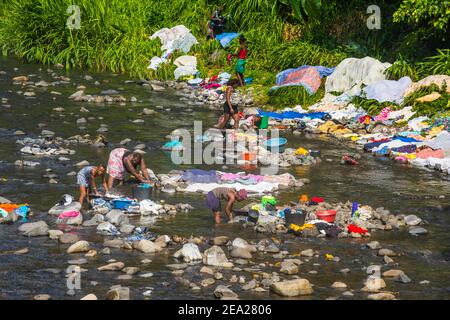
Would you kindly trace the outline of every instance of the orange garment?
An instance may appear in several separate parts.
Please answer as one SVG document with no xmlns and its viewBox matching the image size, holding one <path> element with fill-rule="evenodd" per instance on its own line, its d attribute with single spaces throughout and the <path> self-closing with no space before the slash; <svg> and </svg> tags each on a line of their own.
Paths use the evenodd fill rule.
<svg viewBox="0 0 450 320">
<path fill-rule="evenodd" d="M 16 209 L 22 206 L 29 206 L 26 204 L 0 204 L 0 209 L 2 209 L 10 213 Z"/>
</svg>

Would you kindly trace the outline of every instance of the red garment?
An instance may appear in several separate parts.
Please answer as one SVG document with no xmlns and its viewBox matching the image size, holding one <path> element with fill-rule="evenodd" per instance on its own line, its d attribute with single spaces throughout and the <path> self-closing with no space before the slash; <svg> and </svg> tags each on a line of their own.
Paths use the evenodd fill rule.
<svg viewBox="0 0 450 320">
<path fill-rule="evenodd" d="M 247 55 L 247 49 L 241 49 L 238 54 L 238 58 L 241 59 L 246 59 Z"/>
<path fill-rule="evenodd" d="M 365 229 L 352 224 L 349 224 L 347 227 L 348 232 L 351 233 L 365 234 L 369 231 Z"/>
<path fill-rule="evenodd" d="M 309 200 L 316 203 L 320 203 L 324 202 L 324 199 L 320 197 L 313 197 Z"/>
<path fill-rule="evenodd" d="M 216 75 L 212 77 L 211 77 L 209 81 L 211 83 L 217 80 L 218 78 L 218 76 Z"/>
</svg>

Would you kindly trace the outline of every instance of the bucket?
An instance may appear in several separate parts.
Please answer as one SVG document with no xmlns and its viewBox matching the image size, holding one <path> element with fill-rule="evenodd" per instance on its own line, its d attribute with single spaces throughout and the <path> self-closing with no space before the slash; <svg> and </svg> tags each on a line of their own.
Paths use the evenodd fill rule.
<svg viewBox="0 0 450 320">
<path fill-rule="evenodd" d="M 242 155 L 243 160 L 248 161 L 254 161 L 256 158 L 256 153 L 252 152 L 243 152 Z"/>
<path fill-rule="evenodd" d="M 337 211 L 335 210 L 327 210 L 325 211 L 318 211 L 316 214 L 319 219 L 327 222 L 332 223 L 335 221 Z"/>
<path fill-rule="evenodd" d="M 132 201 L 130 200 L 125 200 L 115 199 L 117 200 L 113 200 L 114 209 L 124 210 L 128 209 L 128 208 L 132 203 Z"/>
<path fill-rule="evenodd" d="M 269 139 L 263 142 L 263 146 L 267 149 L 272 152 L 284 152 L 285 146 L 287 142 L 288 141 L 284 138 L 272 138 L 274 139 Z"/>
<path fill-rule="evenodd" d="M 150 198 L 150 194 L 152 190 L 153 186 L 149 184 L 141 184 L 133 186 L 132 190 L 133 198 L 137 199 L 139 201 L 145 200 Z"/>
<path fill-rule="evenodd" d="M 304 212 L 300 210 L 292 211 L 286 210 L 285 213 L 285 222 L 286 226 L 288 226 L 292 224 L 300 226 L 304 225 L 305 219 L 306 216 Z"/>
<path fill-rule="evenodd" d="M 248 221 L 251 222 L 256 223 L 258 220 L 259 216 L 259 212 L 256 210 L 249 210 L 248 215 Z"/>
</svg>

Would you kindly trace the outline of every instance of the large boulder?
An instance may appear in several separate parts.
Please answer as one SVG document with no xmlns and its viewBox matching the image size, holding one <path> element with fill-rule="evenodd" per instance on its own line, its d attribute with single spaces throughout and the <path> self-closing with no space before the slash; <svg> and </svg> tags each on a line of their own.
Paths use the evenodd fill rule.
<svg viewBox="0 0 450 320">
<path fill-rule="evenodd" d="M 182 249 L 178 250 L 174 255 L 175 258 L 183 258 L 184 262 L 189 262 L 198 260 L 202 260 L 202 255 L 197 245 L 192 243 L 187 243 L 183 245 Z"/>
<path fill-rule="evenodd" d="M 273 292 L 279 295 L 289 297 L 304 295 L 309 295 L 313 293 L 313 290 L 311 285 L 307 279 L 295 279 L 286 281 L 276 282 L 271 285 L 270 288 Z"/>
<path fill-rule="evenodd" d="M 48 212 L 48 214 L 57 216 L 65 212 L 76 211 L 80 211 L 81 209 L 81 205 L 79 202 L 75 201 L 66 206 L 64 205 L 57 204 L 51 208 Z"/>
<path fill-rule="evenodd" d="M 204 251 L 203 263 L 207 265 L 221 267 L 231 267 L 232 265 L 229 261 L 221 247 L 217 246 L 212 246 L 212 247 Z"/>
<path fill-rule="evenodd" d="M 234 300 L 238 299 L 238 295 L 232 291 L 232 290 L 227 287 L 223 285 L 219 285 L 214 291 L 214 293 L 215 297 L 220 299 L 223 300 Z"/>
<path fill-rule="evenodd" d="M 18 229 L 18 230 L 22 235 L 30 237 L 39 236 L 47 236 L 48 234 L 49 228 L 45 221 L 39 221 L 37 222 L 29 223 L 25 223 L 21 225 Z"/>
<path fill-rule="evenodd" d="M 240 238 L 235 238 L 237 239 L 234 239 L 231 245 L 232 250 L 237 249 L 239 248 L 244 249 L 250 252 L 256 252 L 257 250 L 255 246 L 251 245 L 245 240 Z"/>
<path fill-rule="evenodd" d="M 119 226 L 123 224 L 128 224 L 129 222 L 129 220 L 125 213 L 123 211 L 115 209 L 112 209 L 106 216 L 106 220 L 113 224 L 117 226 Z"/>
<path fill-rule="evenodd" d="M 141 240 L 133 243 L 133 248 L 144 253 L 154 253 L 159 252 L 163 249 L 157 245 L 153 242 L 148 240 Z"/>
</svg>

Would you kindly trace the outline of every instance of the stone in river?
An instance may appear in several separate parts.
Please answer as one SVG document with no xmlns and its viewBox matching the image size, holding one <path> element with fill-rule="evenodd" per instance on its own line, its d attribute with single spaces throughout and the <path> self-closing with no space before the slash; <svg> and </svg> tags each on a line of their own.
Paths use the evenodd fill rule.
<svg viewBox="0 0 450 320">
<path fill-rule="evenodd" d="M 295 280 L 290 280 L 278 282 L 273 283 L 270 287 L 271 291 L 279 295 L 289 297 L 304 295 L 309 295 L 313 293 L 312 287 L 308 280 L 304 279 L 293 279 Z"/>
<path fill-rule="evenodd" d="M 48 234 L 49 228 L 45 221 L 39 221 L 37 222 L 29 223 L 25 223 L 21 225 L 18 229 L 18 230 L 22 235 L 30 237 L 39 236 L 47 236 Z"/>
</svg>

